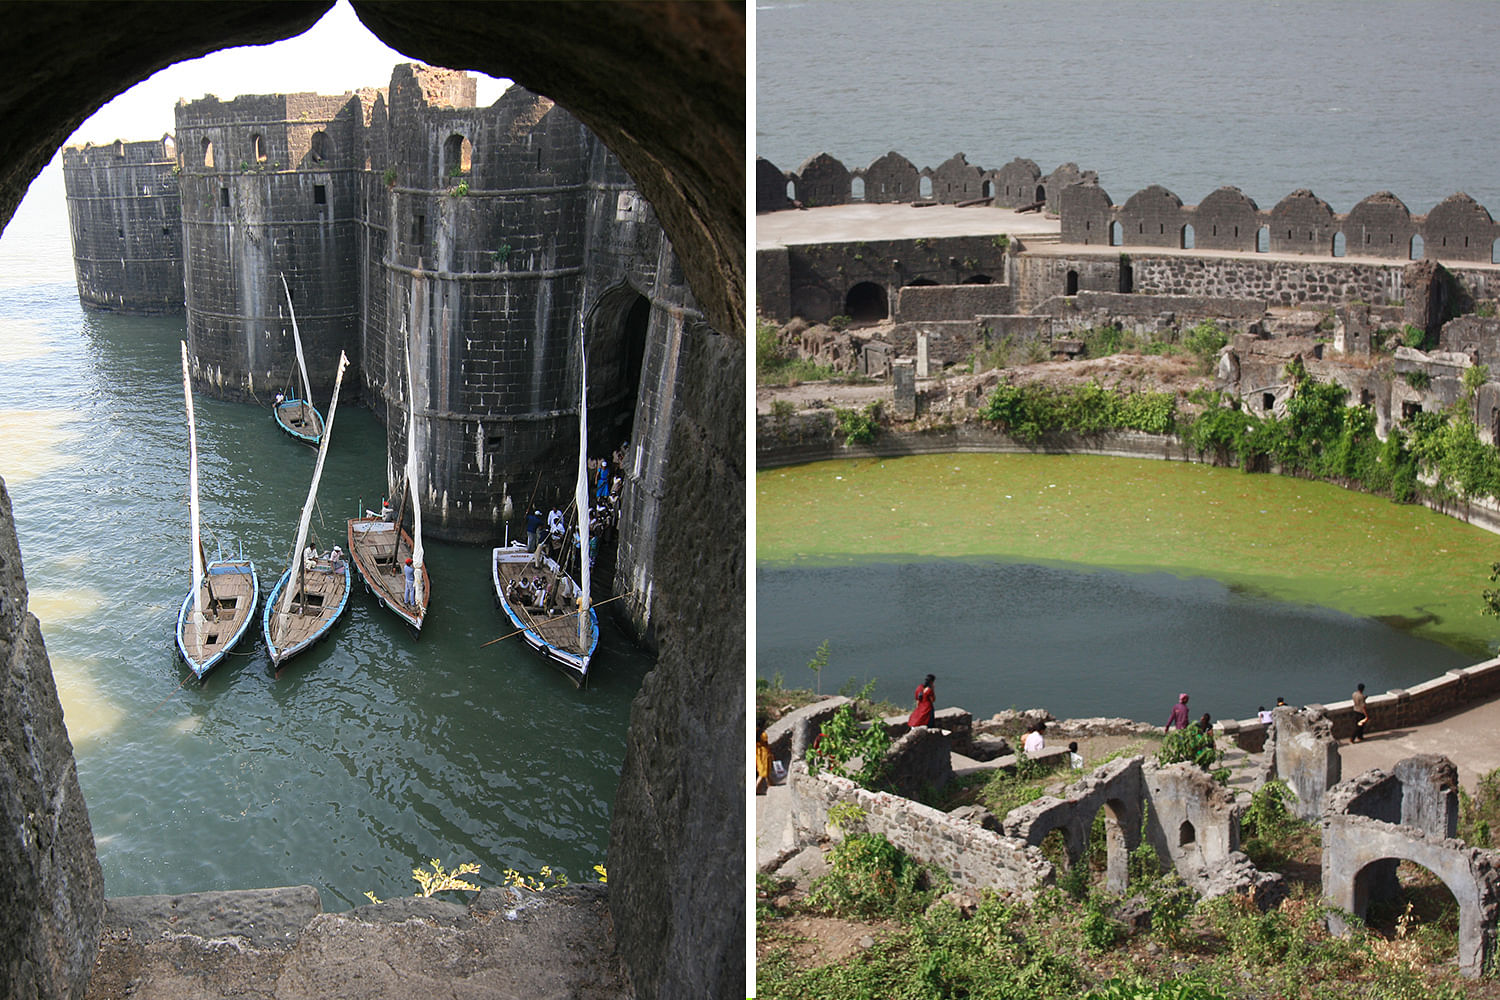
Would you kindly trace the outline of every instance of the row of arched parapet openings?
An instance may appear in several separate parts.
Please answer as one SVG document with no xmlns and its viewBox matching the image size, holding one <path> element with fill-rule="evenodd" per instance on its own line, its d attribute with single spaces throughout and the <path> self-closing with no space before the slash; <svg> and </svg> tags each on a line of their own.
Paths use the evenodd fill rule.
<svg viewBox="0 0 1500 1000">
<path fill-rule="evenodd" d="M 1363 199 L 1346 214 L 1339 214 L 1307 188 L 1292 192 L 1266 212 L 1235 186 L 1220 187 L 1196 205 L 1184 205 L 1178 195 L 1159 185 L 1148 186 L 1117 206 L 1098 184 L 1076 184 L 1058 194 L 1062 244 L 1237 251 L 1251 253 L 1285 253 L 1324 257 L 1367 257 L 1404 260 L 1423 259 L 1500 263 L 1500 229 L 1485 207 L 1463 192 L 1449 196 L 1424 215 L 1413 215 L 1399 198 L 1385 190 Z"/>
<path fill-rule="evenodd" d="M 996 207 L 1017 209 L 1040 205 L 1057 212 L 1056 195 L 1073 184 L 1097 182 L 1097 174 L 1067 162 L 1044 176 L 1035 162 L 1020 157 L 995 170 L 968 163 L 964 154 L 959 152 L 937 167 L 917 168 L 910 160 L 892 150 L 866 167 L 849 168 L 825 152 L 806 160 L 796 171 L 784 171 L 761 156 L 756 161 L 757 212 L 769 212 L 801 207 L 820 207 L 858 203 L 892 204 L 922 202 L 942 204 L 989 203 Z"/>
</svg>

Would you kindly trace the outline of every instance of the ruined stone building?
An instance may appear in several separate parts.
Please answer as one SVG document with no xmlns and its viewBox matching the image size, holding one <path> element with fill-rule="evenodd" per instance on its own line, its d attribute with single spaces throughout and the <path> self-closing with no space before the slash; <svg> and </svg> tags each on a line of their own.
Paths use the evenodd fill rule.
<svg viewBox="0 0 1500 1000">
<path fill-rule="evenodd" d="M 587 128 L 548 99 L 513 86 L 492 107 L 477 108 L 475 79 L 465 73 L 408 64 L 396 67 L 388 88 L 339 95 L 285 94 L 178 102 L 176 142 L 125 144 L 133 171 L 121 171 L 114 146 L 69 150 L 64 163 L 83 304 L 141 312 L 183 305 L 194 381 L 212 396 L 262 402 L 288 384 L 296 362 L 287 297 L 294 307 L 315 401 L 327 401 L 341 350 L 356 365 L 358 391 L 388 427 L 388 480 L 395 490 L 406 458 L 406 401 L 414 392 L 425 519 L 435 537 L 474 541 L 498 539 L 534 491 L 542 503 L 570 494 L 576 463 L 581 341 L 587 361 L 590 452 L 605 458 L 629 441 L 616 586 L 640 635 L 650 637 L 653 545 L 677 388 L 677 356 L 684 329 L 704 322 L 655 215 L 617 160 Z M 134 254 L 117 263 L 98 247 L 116 242 Z M 146 255 L 177 264 L 176 274 L 145 265 Z M 414 385 L 407 385 L 403 352 L 410 345 Z"/>
</svg>

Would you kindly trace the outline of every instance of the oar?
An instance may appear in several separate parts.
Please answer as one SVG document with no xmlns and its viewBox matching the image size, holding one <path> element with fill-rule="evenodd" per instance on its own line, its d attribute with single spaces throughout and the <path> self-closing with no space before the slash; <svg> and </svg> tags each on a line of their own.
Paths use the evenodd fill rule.
<svg viewBox="0 0 1500 1000">
<path fill-rule="evenodd" d="M 527 630 L 522 628 L 505 635 L 481 644 L 481 648 L 514 636 Z M 619 599 L 632 595 L 628 593 L 614 596 L 603 601 L 591 603 L 591 608 L 595 608 Z M 582 613 L 581 611 L 575 611 L 562 617 L 565 618 L 569 617 L 576 617 Z"/>
</svg>

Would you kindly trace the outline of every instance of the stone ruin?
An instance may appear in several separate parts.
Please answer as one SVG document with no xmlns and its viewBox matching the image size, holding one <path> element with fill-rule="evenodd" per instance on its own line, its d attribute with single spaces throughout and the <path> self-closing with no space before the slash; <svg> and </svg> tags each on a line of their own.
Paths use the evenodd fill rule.
<svg viewBox="0 0 1500 1000">
<path fill-rule="evenodd" d="M 1323 834 L 1322 880 L 1324 897 L 1345 913 L 1362 919 L 1372 903 L 1395 898 L 1400 890 L 1396 867 L 1403 859 L 1421 865 L 1439 878 L 1455 898 L 1459 909 L 1458 964 L 1462 974 L 1480 976 L 1495 950 L 1497 920 L 1500 916 L 1500 852 L 1471 847 L 1455 838 L 1458 810 L 1458 772 L 1450 759 L 1439 755 L 1420 755 L 1399 761 L 1390 775 L 1376 768 L 1329 790 L 1322 820 Z M 1349 925 L 1340 912 L 1328 920 L 1333 933 L 1347 933 Z"/>
</svg>

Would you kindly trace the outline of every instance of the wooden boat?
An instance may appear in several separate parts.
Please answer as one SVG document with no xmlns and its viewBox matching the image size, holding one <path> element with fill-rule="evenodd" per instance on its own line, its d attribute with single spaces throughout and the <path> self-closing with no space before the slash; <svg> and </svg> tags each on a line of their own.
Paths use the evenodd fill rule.
<svg viewBox="0 0 1500 1000">
<path fill-rule="evenodd" d="M 580 687 L 585 683 L 598 640 L 597 611 L 578 599 L 581 589 L 553 558 L 542 554 L 540 547 L 536 553 L 528 552 L 524 542 L 518 541 L 492 550 L 492 580 L 498 604 L 527 644 L 549 659 Z M 544 608 L 522 599 L 513 587 L 523 579 L 532 580 L 539 576 L 552 597 Z"/>
<path fill-rule="evenodd" d="M 555 663 L 579 688 L 585 683 L 599 636 L 597 612 L 591 607 L 588 544 L 589 483 L 587 465 L 587 406 L 586 365 L 580 324 L 580 442 L 575 504 L 579 513 L 578 540 L 580 586 L 554 558 L 543 554 L 540 544 L 536 553 L 528 553 L 523 542 L 515 542 L 492 551 L 492 579 L 497 601 L 525 642 Z M 540 575 L 544 591 L 541 601 L 527 601 L 519 584 L 522 579 L 533 580 Z"/>
<path fill-rule="evenodd" d="M 430 602 L 431 580 L 426 570 L 421 539 L 421 511 L 419 501 L 415 393 L 409 347 L 406 352 L 408 397 L 407 451 L 405 479 L 401 500 L 392 521 L 371 511 L 347 522 L 347 542 L 350 556 L 368 591 L 385 607 L 391 610 L 419 634 Z M 409 560 L 413 566 L 415 603 L 407 603 L 404 568 Z M 413 531 L 409 533 L 401 526 L 403 510 L 408 496 L 411 502 Z"/>
<path fill-rule="evenodd" d="M 281 576 L 268 599 L 263 615 L 263 633 L 273 666 L 279 675 L 285 661 L 308 648 L 326 635 L 347 608 L 350 579 L 349 564 L 341 560 L 325 561 L 308 557 L 304 550 L 329 443 L 343 374 L 348 362 L 341 351 L 326 428 L 321 441 L 307 500 L 302 511 L 288 569 Z"/>
<path fill-rule="evenodd" d="M 289 290 L 283 274 L 282 280 L 292 324 L 297 364 L 297 371 L 300 375 L 300 385 L 295 386 L 292 393 L 277 400 L 273 407 L 273 417 L 280 428 L 294 438 L 317 448 L 326 428 L 323 419 L 311 402 L 311 391 L 301 341 Z"/>
<path fill-rule="evenodd" d="M 192 583 L 179 612 L 176 628 L 177 647 L 183 658 L 201 682 L 210 670 L 222 660 L 244 636 L 253 620 L 258 596 L 258 578 L 252 561 L 243 558 L 225 559 L 221 550 L 216 561 L 207 562 L 202 544 L 197 471 L 196 428 L 190 381 L 187 345 L 183 341 L 181 347 L 187 419 L 189 432 L 189 467 Z"/>
</svg>

